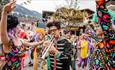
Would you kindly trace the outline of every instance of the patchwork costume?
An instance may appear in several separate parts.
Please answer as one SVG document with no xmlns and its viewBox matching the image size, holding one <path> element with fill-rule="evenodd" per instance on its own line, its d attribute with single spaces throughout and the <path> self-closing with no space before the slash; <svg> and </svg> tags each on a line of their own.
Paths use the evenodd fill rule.
<svg viewBox="0 0 115 70">
<path fill-rule="evenodd" d="M 115 66 L 114 59 L 115 61 L 115 32 L 112 28 L 112 24 L 111 19 L 113 18 L 110 18 L 114 15 L 111 16 L 110 14 L 110 10 L 109 12 L 107 8 L 106 7 L 106 3 L 109 1 L 105 0 L 98 0 L 100 1 L 96 1 L 97 12 L 97 16 L 98 22 L 101 26 L 102 30 L 103 30 L 104 38 L 102 42 L 104 46 L 103 47 L 99 46 L 98 47 L 94 53 L 93 52 L 92 59 L 90 65 L 90 67 L 91 65 L 90 70 L 114 70 Z"/>
</svg>

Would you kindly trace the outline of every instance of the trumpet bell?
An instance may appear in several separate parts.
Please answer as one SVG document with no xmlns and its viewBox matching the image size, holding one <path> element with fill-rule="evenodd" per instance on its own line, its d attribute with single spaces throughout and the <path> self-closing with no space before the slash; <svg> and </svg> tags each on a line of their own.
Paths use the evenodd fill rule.
<svg viewBox="0 0 115 70">
<path fill-rule="evenodd" d="M 37 66 L 37 70 L 48 70 L 47 67 L 47 63 L 44 59 L 40 58 L 38 60 Z"/>
<path fill-rule="evenodd" d="M 46 63 L 45 59 L 41 58 L 38 59 L 38 64 L 41 63 L 39 64 L 44 64 L 44 66 L 47 62 Z"/>
</svg>

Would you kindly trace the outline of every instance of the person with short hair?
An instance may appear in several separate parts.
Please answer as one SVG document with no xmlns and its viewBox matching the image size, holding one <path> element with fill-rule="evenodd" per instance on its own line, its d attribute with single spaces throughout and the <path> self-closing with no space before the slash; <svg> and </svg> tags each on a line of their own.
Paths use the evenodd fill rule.
<svg viewBox="0 0 115 70">
<path fill-rule="evenodd" d="M 57 21 L 53 21 L 51 22 L 50 22 L 47 24 L 48 30 L 52 37 L 53 39 L 54 37 L 54 44 L 50 49 L 49 51 L 50 55 L 49 54 L 50 62 L 50 66 L 51 70 L 70 70 L 70 64 L 72 51 L 72 47 L 71 43 L 67 42 L 69 41 L 67 40 L 63 37 L 60 35 L 61 28 L 60 24 L 61 23 Z"/>
<path fill-rule="evenodd" d="M 78 70 L 80 70 L 80 68 L 83 62 L 84 62 L 83 66 L 84 70 L 86 70 L 87 64 L 89 53 L 89 44 L 87 43 L 90 43 L 86 40 L 85 36 L 86 38 L 85 34 L 82 34 L 80 37 L 80 48 L 79 46 L 80 50 L 80 60 L 78 64 Z"/>
</svg>

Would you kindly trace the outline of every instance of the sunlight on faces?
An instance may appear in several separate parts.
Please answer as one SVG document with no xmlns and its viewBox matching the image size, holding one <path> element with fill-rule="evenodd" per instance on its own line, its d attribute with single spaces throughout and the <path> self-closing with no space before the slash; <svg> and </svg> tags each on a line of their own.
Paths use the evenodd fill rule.
<svg viewBox="0 0 115 70">
<path fill-rule="evenodd" d="M 66 38 L 69 39 L 71 38 L 71 32 L 69 32 L 66 34 Z"/>
<path fill-rule="evenodd" d="M 60 34 L 60 30 L 58 29 L 56 28 L 58 27 L 53 26 L 49 28 L 49 33 L 53 36 L 58 36 Z"/>
<path fill-rule="evenodd" d="M 39 33 L 39 38 L 41 41 L 44 37 L 45 36 L 41 33 Z"/>
</svg>

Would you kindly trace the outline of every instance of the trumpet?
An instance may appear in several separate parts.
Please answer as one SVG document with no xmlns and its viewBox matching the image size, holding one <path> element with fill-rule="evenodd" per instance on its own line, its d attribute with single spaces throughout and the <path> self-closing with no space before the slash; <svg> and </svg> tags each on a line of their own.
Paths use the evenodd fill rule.
<svg viewBox="0 0 115 70">
<path fill-rule="evenodd" d="M 49 46 L 45 48 L 42 54 L 43 54 L 41 58 L 44 59 L 45 59 L 46 55 L 51 47 L 52 47 L 53 44 L 55 39 L 53 38 L 50 42 Z"/>
<path fill-rule="evenodd" d="M 43 50 L 41 58 L 38 59 L 38 61 L 37 65 L 40 65 L 38 67 L 39 69 L 37 70 L 46 70 L 48 69 L 43 69 L 44 67 L 42 66 L 46 65 L 45 56 L 46 58 L 47 53 L 48 53 L 50 48 L 51 48 L 53 44 L 55 39 L 53 38 L 54 39 L 50 40 L 50 43 L 48 47 L 47 47 Z"/>
</svg>

